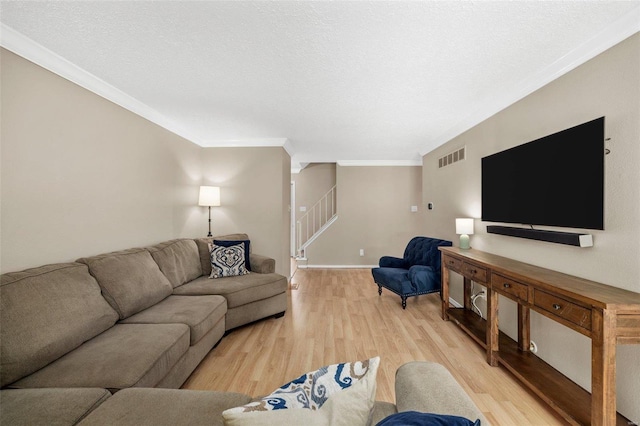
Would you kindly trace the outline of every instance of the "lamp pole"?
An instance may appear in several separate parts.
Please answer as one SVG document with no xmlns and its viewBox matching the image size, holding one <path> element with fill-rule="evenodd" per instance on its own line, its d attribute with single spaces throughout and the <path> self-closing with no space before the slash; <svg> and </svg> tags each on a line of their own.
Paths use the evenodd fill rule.
<svg viewBox="0 0 640 426">
<path fill-rule="evenodd" d="M 207 237 L 212 237 L 211 228 L 211 206 L 208 206 L 209 214 L 208 222 L 209 228 Z"/>
</svg>

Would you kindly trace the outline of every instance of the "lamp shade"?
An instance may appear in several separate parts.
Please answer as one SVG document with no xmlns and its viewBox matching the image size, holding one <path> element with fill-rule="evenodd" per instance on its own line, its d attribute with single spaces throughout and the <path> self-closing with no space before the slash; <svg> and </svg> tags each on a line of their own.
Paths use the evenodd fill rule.
<svg viewBox="0 0 640 426">
<path fill-rule="evenodd" d="M 463 235 L 463 234 L 470 235 L 474 233 L 474 218 L 456 218 L 456 234 Z"/>
<path fill-rule="evenodd" d="M 213 186 L 200 186 L 199 199 L 198 205 L 202 206 L 220 206 L 220 188 Z"/>
</svg>

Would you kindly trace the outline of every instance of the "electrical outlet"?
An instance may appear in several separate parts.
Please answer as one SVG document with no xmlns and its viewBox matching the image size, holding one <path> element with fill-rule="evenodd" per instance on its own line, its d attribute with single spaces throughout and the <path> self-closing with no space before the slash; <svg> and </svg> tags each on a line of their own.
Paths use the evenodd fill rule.
<svg viewBox="0 0 640 426">
<path fill-rule="evenodd" d="M 360 249 L 359 251 L 359 255 L 362 256 L 364 256 L 364 249 Z"/>
</svg>

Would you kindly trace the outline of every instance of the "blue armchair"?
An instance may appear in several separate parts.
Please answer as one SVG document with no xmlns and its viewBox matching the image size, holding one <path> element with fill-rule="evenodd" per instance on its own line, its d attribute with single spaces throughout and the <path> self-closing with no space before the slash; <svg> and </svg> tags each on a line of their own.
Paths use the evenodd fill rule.
<svg viewBox="0 0 640 426">
<path fill-rule="evenodd" d="M 403 258 L 384 256 L 380 259 L 378 268 L 372 268 L 372 274 L 375 282 L 378 286 L 378 292 L 381 296 L 383 287 L 399 295 L 402 300 L 402 306 L 405 310 L 407 297 L 420 295 L 440 291 L 441 285 L 441 253 L 438 249 L 439 246 L 452 246 L 452 242 L 428 237 L 414 237 L 408 244 L 404 252 Z"/>
</svg>

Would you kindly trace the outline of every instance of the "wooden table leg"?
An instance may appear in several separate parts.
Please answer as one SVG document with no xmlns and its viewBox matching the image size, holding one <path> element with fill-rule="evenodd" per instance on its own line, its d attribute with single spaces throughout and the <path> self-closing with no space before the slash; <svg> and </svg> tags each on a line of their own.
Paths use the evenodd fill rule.
<svg viewBox="0 0 640 426">
<path fill-rule="evenodd" d="M 616 315 L 609 312 L 592 309 L 592 393 L 591 416 L 591 424 L 595 426 L 616 425 L 616 337 L 615 333 L 616 327 Z"/>
<path fill-rule="evenodd" d="M 471 301 L 471 280 L 468 278 L 464 277 L 464 308 L 468 310 L 472 310 Z"/>
<path fill-rule="evenodd" d="M 442 315 L 442 319 L 446 321 L 448 320 L 447 310 L 449 306 L 449 278 L 450 274 L 448 268 L 444 266 L 444 260 L 441 270 L 442 275 L 441 280 L 441 289 Z"/>
<path fill-rule="evenodd" d="M 486 333 L 487 355 L 487 362 L 492 366 L 498 366 L 499 337 L 498 303 L 498 294 L 494 292 L 491 288 L 487 288 L 487 312 Z"/>
<path fill-rule="evenodd" d="M 518 348 L 520 351 L 527 352 L 530 350 L 530 311 L 529 307 L 518 304 Z"/>
</svg>

